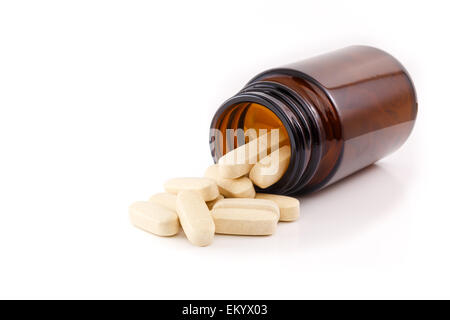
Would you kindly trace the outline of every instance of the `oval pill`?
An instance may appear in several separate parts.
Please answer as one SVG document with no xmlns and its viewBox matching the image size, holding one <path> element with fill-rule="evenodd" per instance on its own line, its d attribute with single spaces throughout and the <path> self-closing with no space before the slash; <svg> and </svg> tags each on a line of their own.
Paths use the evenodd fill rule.
<svg viewBox="0 0 450 320">
<path fill-rule="evenodd" d="M 195 191 L 200 194 L 204 201 L 211 201 L 215 199 L 219 196 L 219 192 L 216 183 L 213 179 L 207 178 L 175 178 L 167 181 L 164 185 L 165 190 L 170 193 L 176 194 L 182 191 L 186 190 Z"/>
<path fill-rule="evenodd" d="M 238 178 L 243 176 L 249 173 L 253 166 L 253 164 L 240 164 L 236 163 L 232 164 L 227 164 L 226 165 L 224 161 L 221 162 L 219 158 L 220 173 L 221 177 L 232 179 Z"/>
<path fill-rule="evenodd" d="M 157 204 L 145 201 L 138 201 L 129 206 L 129 216 L 132 224 L 137 227 L 148 232 L 161 236 L 171 236 L 177 234 L 179 230 L 179 223 L 177 214 L 173 211 Z"/>
<path fill-rule="evenodd" d="M 217 164 L 209 167 L 206 171 L 204 175 L 205 177 L 210 178 L 216 181 L 218 187 L 221 194 L 228 198 L 254 198 L 255 194 L 255 190 L 252 181 L 247 177 L 242 177 L 234 179 L 221 178 L 219 171 L 220 169 Z"/>
<path fill-rule="evenodd" d="M 216 230 L 215 232 L 220 234 L 241 235 L 272 235 L 275 231 L 278 220 L 278 216 L 273 211 L 267 210 L 232 208 L 214 208 L 211 212 L 212 217 L 213 217 Z"/>
<path fill-rule="evenodd" d="M 300 214 L 300 202 L 298 199 L 291 197 L 280 195 L 272 194 L 256 193 L 256 199 L 264 199 L 274 201 L 278 206 L 280 210 L 280 221 L 293 221 L 297 220 Z"/>
<path fill-rule="evenodd" d="M 253 167 L 250 172 L 249 176 L 253 183 L 259 187 L 264 189 L 270 186 L 279 181 L 288 168 L 290 160 L 291 150 L 289 146 L 283 146 L 283 147 L 273 152 L 266 157 L 262 159 L 257 163 Z"/>
<path fill-rule="evenodd" d="M 215 225 L 209 210 L 205 202 L 199 193 L 194 191 L 180 191 L 177 196 L 176 205 L 178 217 L 185 233 L 189 241 L 193 244 L 199 246 L 205 246 L 211 244 L 213 240 L 215 231 Z"/>
<path fill-rule="evenodd" d="M 154 203 L 158 204 L 167 208 L 175 212 L 176 212 L 176 195 L 171 193 L 165 192 L 161 192 L 163 193 L 158 193 L 151 196 L 148 201 Z"/>
<path fill-rule="evenodd" d="M 214 206 L 213 209 L 222 208 L 250 209 L 272 211 L 277 217 L 278 220 L 280 216 L 280 210 L 277 204 L 273 201 L 265 199 L 256 199 L 248 198 L 250 199 L 242 198 L 229 198 L 218 201 Z"/>
<path fill-rule="evenodd" d="M 274 129 L 269 132 L 258 137 L 245 144 L 240 146 L 224 155 L 218 160 L 220 176 L 224 178 L 234 179 L 248 174 L 252 168 L 260 159 L 265 157 L 268 153 L 278 149 L 279 146 L 285 143 L 288 139 L 287 135 L 282 131 L 278 129 Z"/>
</svg>

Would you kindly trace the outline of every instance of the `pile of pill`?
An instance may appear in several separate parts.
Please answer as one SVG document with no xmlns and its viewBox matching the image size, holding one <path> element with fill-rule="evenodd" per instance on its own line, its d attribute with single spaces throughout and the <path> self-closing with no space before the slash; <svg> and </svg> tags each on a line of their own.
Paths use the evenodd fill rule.
<svg viewBox="0 0 450 320">
<path fill-rule="evenodd" d="M 295 221 L 299 216 L 300 206 L 299 201 L 295 198 L 279 195 L 255 192 L 254 185 L 264 189 L 277 182 L 285 172 L 289 164 L 291 149 L 286 144 L 287 137 L 283 136 L 271 137 L 271 133 L 267 133 L 227 153 L 219 159 L 218 163 L 209 167 L 202 178 L 177 178 L 167 181 L 164 185 L 165 192 L 156 194 L 150 197 L 148 201 L 139 201 L 132 204 L 129 208 L 130 219 L 133 225 L 148 232 L 161 236 L 172 236 L 178 233 L 181 225 L 186 236 L 191 243 L 198 246 L 206 246 L 212 243 L 215 234 L 244 235 L 269 235 L 274 234 L 278 221 Z"/>
</svg>

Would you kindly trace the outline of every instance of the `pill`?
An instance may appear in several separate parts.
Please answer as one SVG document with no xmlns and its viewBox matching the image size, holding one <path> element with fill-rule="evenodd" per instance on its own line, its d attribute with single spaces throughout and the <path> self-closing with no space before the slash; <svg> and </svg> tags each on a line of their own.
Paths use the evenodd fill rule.
<svg viewBox="0 0 450 320">
<path fill-rule="evenodd" d="M 148 201 L 154 203 L 158 204 L 167 208 L 175 212 L 176 212 L 176 195 L 171 193 L 165 192 L 161 192 L 163 193 L 158 193 L 151 196 Z"/>
<path fill-rule="evenodd" d="M 222 234 L 241 235 L 272 235 L 275 231 L 278 220 L 278 216 L 271 210 L 250 209 L 234 208 L 214 208 L 211 212 L 212 217 L 213 217 L 216 230 L 216 233 Z"/>
<path fill-rule="evenodd" d="M 298 199 L 291 197 L 279 195 L 272 194 L 256 193 L 256 199 L 264 199 L 274 201 L 278 206 L 280 210 L 280 221 L 294 221 L 299 218 L 300 210 L 300 203 Z"/>
<path fill-rule="evenodd" d="M 165 190 L 170 193 L 176 194 L 181 191 L 186 190 L 195 191 L 200 194 L 204 201 L 211 201 L 215 199 L 219 196 L 219 192 L 216 183 L 213 179 L 207 178 L 175 178 L 167 181 L 164 185 Z"/>
<path fill-rule="evenodd" d="M 253 183 L 259 187 L 264 189 L 270 186 L 279 181 L 288 168 L 290 160 L 291 150 L 289 146 L 284 146 L 279 149 L 271 153 L 267 156 L 256 163 L 251 170 L 249 176 Z"/>
<path fill-rule="evenodd" d="M 209 210 L 211 210 L 216 203 L 221 200 L 224 199 L 224 196 L 220 194 L 217 198 L 211 201 L 207 201 L 206 203 L 208 207 Z"/>
<path fill-rule="evenodd" d="M 215 228 L 214 222 L 207 206 L 201 195 L 195 191 L 180 191 L 177 196 L 176 205 L 178 217 L 185 233 L 189 241 L 193 244 L 199 246 L 205 246 L 211 244 L 214 238 Z"/>
<path fill-rule="evenodd" d="M 219 171 L 220 170 L 218 165 L 211 165 L 206 171 L 204 175 L 205 177 L 213 179 L 216 183 L 221 194 L 228 198 L 254 198 L 255 194 L 255 190 L 252 181 L 247 177 L 242 177 L 234 179 L 221 178 Z"/>
<path fill-rule="evenodd" d="M 278 220 L 280 216 L 280 210 L 277 204 L 273 201 L 265 199 L 259 199 L 233 198 L 224 199 L 219 201 L 214 205 L 213 209 L 224 208 L 236 208 L 247 209 L 264 210 L 271 211 L 276 214 Z"/>
<path fill-rule="evenodd" d="M 273 151 L 286 142 L 288 138 L 286 134 L 278 129 L 274 129 L 267 133 L 260 136 L 256 139 L 254 139 L 247 143 L 238 147 L 222 156 L 218 162 L 220 170 L 220 176 L 223 178 L 229 178 L 231 179 L 243 176 L 249 173 L 252 168 L 261 158 L 265 157 L 268 153 Z"/>
<path fill-rule="evenodd" d="M 148 232 L 161 236 L 171 236 L 177 234 L 179 230 L 179 221 L 176 212 L 158 204 L 145 201 L 139 201 L 132 204 L 129 208 L 129 216 L 132 224 L 137 227 Z"/>
</svg>

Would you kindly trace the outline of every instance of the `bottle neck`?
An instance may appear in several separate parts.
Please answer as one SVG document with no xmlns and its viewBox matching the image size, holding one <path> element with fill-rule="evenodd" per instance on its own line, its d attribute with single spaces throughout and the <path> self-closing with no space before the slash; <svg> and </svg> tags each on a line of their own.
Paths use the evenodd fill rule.
<svg viewBox="0 0 450 320">
<path fill-rule="evenodd" d="M 276 82 L 268 81 L 258 81 L 250 83 L 237 94 L 225 102 L 219 109 L 214 117 L 211 128 L 216 128 L 217 122 L 221 114 L 231 107 L 238 104 L 247 102 L 260 104 L 272 111 L 282 122 L 288 134 L 291 148 L 291 158 L 289 166 L 286 172 L 278 182 L 263 191 L 271 193 L 290 194 L 298 193 L 313 177 L 319 165 L 323 152 L 323 136 L 320 129 L 320 122 L 312 106 L 298 94 L 285 85 Z"/>
</svg>

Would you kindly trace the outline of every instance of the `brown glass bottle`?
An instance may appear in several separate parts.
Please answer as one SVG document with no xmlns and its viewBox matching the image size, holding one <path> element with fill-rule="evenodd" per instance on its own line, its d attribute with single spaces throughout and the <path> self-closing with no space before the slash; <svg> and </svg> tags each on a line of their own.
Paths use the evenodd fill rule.
<svg viewBox="0 0 450 320">
<path fill-rule="evenodd" d="M 363 46 L 352 46 L 282 67 L 266 71 L 256 76 L 239 92 L 220 107 L 213 118 L 210 136 L 210 145 L 215 162 L 224 153 L 239 145 L 235 137 L 219 141 L 217 131 L 226 137 L 226 129 L 271 128 L 280 128 L 288 134 L 291 148 L 291 159 L 289 167 L 280 181 L 263 191 L 284 194 L 299 194 L 318 190 L 351 174 L 373 163 L 399 148 L 405 141 L 413 128 L 417 113 L 417 101 L 413 82 L 404 67 L 394 58 L 385 52 L 375 48 Z"/>
</svg>

